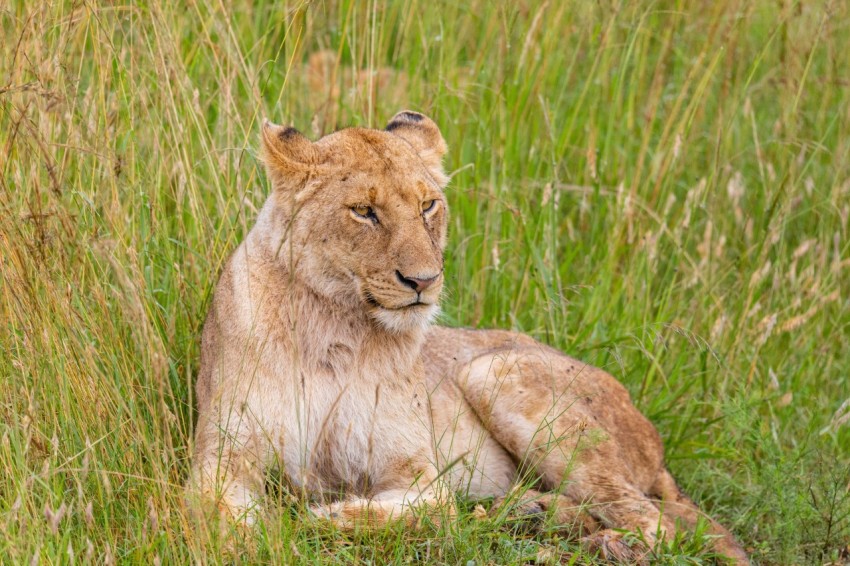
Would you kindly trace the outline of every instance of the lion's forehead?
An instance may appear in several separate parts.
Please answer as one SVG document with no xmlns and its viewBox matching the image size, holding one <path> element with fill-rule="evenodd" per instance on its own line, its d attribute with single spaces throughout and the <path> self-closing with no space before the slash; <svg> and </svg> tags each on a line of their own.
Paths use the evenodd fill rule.
<svg viewBox="0 0 850 566">
<path fill-rule="evenodd" d="M 392 147 L 392 141 L 380 146 L 364 148 L 345 143 L 346 137 L 335 143 L 328 143 L 325 149 L 329 157 L 326 163 L 333 165 L 321 171 L 324 188 L 323 193 L 343 201 L 345 205 L 366 204 L 400 210 L 408 208 L 419 210 L 421 201 L 438 197 L 443 193 L 417 155 L 402 148 Z"/>
<path fill-rule="evenodd" d="M 427 169 L 413 148 L 404 140 L 387 132 L 360 128 L 349 128 L 327 135 L 316 142 L 316 146 L 324 152 L 328 162 L 341 171 L 345 169 L 371 174 L 382 174 L 386 176 L 413 175 L 428 178 Z"/>
<path fill-rule="evenodd" d="M 397 212 L 404 213 L 409 210 L 419 213 L 422 202 L 431 198 L 438 198 L 442 193 L 437 189 L 428 186 L 427 181 L 414 177 L 377 174 L 367 171 L 349 169 L 327 175 L 324 182 L 320 181 L 313 194 L 325 204 L 337 203 L 346 206 L 356 206 L 360 205 L 377 207 L 386 212 Z"/>
<path fill-rule="evenodd" d="M 389 177 L 364 175 L 360 182 L 352 185 L 342 196 L 361 201 L 367 204 L 374 205 L 384 208 L 399 209 L 410 208 L 419 209 L 420 202 L 429 194 L 428 188 L 419 180 L 404 178 L 400 179 Z"/>
</svg>

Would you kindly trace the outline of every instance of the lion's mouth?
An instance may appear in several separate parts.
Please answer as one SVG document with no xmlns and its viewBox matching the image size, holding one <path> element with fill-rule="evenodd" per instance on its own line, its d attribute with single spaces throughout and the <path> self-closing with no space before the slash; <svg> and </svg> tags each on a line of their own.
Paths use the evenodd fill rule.
<svg viewBox="0 0 850 566">
<path fill-rule="evenodd" d="M 369 291 L 364 293 L 364 298 L 366 303 L 371 306 L 377 308 L 390 311 L 401 311 L 414 308 L 420 306 L 430 306 L 429 304 L 421 301 L 419 297 L 414 301 L 405 305 L 394 307 L 390 307 L 383 304 L 374 297 Z"/>
</svg>

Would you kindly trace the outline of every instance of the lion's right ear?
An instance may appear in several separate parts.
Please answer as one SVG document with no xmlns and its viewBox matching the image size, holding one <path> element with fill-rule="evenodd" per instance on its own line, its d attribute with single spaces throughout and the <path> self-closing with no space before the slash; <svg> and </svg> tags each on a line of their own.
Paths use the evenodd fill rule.
<svg viewBox="0 0 850 566">
<path fill-rule="evenodd" d="M 428 117 L 418 112 L 406 110 L 398 113 L 390 120 L 385 130 L 404 139 L 414 148 L 423 162 L 430 170 L 434 178 L 441 187 L 445 187 L 449 180 L 443 171 L 442 159 L 447 150 L 447 145 L 437 125 Z"/>
<path fill-rule="evenodd" d="M 265 165 L 269 179 L 275 189 L 293 187 L 302 183 L 318 167 L 318 152 L 311 141 L 294 128 L 281 126 L 264 120 L 262 127 L 261 140 L 261 158 Z"/>
</svg>

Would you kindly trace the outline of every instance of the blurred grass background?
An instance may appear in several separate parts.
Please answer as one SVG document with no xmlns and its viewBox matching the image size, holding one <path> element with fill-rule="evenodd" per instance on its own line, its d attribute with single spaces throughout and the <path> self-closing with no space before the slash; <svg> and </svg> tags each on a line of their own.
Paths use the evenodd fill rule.
<svg viewBox="0 0 850 566">
<path fill-rule="evenodd" d="M 662 432 L 673 474 L 702 507 L 730 526 L 759 563 L 818 563 L 850 560 L 850 111 L 850 7 L 843 1 L 539 1 L 109 2 L 4 0 L 0 5 L 0 524 L 0 556 L 10 563 L 220 562 L 222 539 L 214 530 L 194 529 L 182 506 L 201 325 L 221 263 L 249 229 L 268 189 L 256 154 L 260 119 L 295 125 L 313 138 L 348 124 L 380 127 L 400 108 L 420 110 L 435 118 L 448 142 L 447 169 L 456 173 L 447 192 L 452 213 L 443 321 L 447 324 L 519 329 L 615 374 Z M 590 560 L 577 547 L 553 536 L 532 536 L 466 514 L 429 534 L 396 528 L 346 537 L 306 521 L 302 504 L 275 490 L 266 519 L 242 557 L 248 561 L 512 563 Z M 658 552 L 658 562 L 710 561 L 698 536 Z"/>
</svg>

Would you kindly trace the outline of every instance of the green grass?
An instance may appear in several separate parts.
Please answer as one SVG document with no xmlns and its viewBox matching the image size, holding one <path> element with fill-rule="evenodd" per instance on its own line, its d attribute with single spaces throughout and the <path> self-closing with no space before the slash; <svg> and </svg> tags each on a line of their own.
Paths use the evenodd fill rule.
<svg viewBox="0 0 850 566">
<path fill-rule="evenodd" d="M 350 124 L 381 126 L 401 107 L 425 111 L 438 122 L 450 147 L 446 167 L 456 173 L 447 192 L 452 213 L 443 322 L 447 324 L 519 329 L 615 374 L 661 431 L 673 474 L 702 507 L 731 528 L 759 563 L 817 563 L 847 559 L 850 540 L 850 56 L 850 10 L 843 1 L 741 1 L 359 2 L 93 2 L 13 2 L 0 3 L 0 555 L 9 563 L 95 561 L 186 563 L 222 561 L 223 536 L 193 526 L 181 503 L 193 417 L 192 383 L 198 368 L 199 332 L 220 264 L 248 230 L 268 188 L 256 158 L 260 119 L 291 123 L 313 136 Z M 475 520 L 471 502 L 457 521 L 412 533 L 400 528 L 345 537 L 307 520 L 303 505 L 281 490 L 271 490 L 269 509 L 255 539 L 244 544 L 245 559 L 257 561 L 516 563 L 590 559 L 552 533 L 532 536 L 499 522 Z M 660 562 L 709 561 L 704 534 L 658 549 Z M 334 54 L 335 80 L 310 81 L 307 59 L 322 49 Z"/>
</svg>

